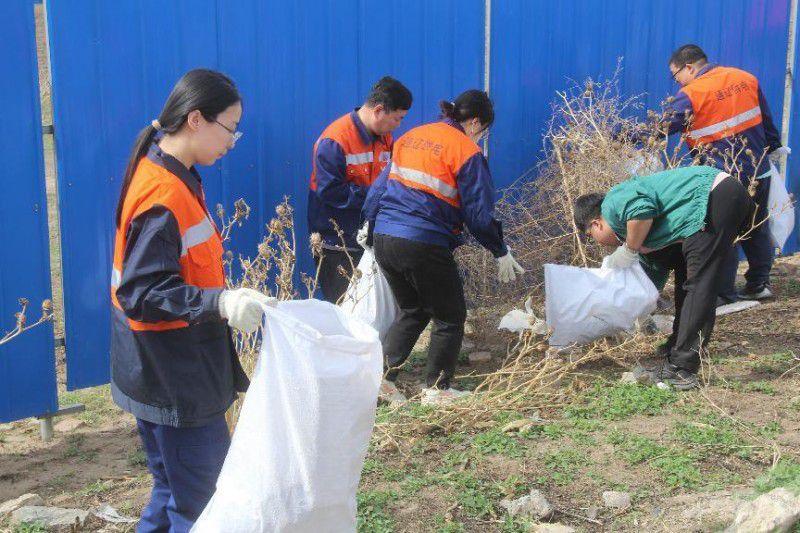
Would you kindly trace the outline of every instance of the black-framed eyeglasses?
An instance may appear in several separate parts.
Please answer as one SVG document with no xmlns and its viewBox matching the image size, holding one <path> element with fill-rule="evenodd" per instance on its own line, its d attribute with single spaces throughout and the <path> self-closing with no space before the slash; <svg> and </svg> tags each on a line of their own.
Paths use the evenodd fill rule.
<svg viewBox="0 0 800 533">
<path fill-rule="evenodd" d="M 688 66 L 688 64 L 684 64 L 683 66 L 678 69 L 673 73 L 671 73 L 671 81 L 676 82 L 678 82 L 677 81 L 676 77 L 679 72 Z"/>
<path fill-rule="evenodd" d="M 232 135 L 232 146 L 243 136 L 243 132 L 237 131 L 228 127 L 224 124 L 215 119 L 212 121 L 214 122 L 222 127 L 229 133 Z"/>
</svg>

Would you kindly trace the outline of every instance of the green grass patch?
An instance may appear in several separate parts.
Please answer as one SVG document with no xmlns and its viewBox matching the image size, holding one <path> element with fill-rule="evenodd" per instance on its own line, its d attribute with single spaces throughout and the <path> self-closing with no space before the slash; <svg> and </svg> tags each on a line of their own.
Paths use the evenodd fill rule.
<svg viewBox="0 0 800 533">
<path fill-rule="evenodd" d="M 659 472 L 661 480 L 671 488 L 683 488 L 694 489 L 701 485 L 702 477 L 694 454 L 686 451 L 664 446 L 647 437 L 625 434 L 615 429 L 609 434 L 608 441 L 613 444 L 624 460 L 632 465 L 645 463 L 654 468 Z"/>
<path fill-rule="evenodd" d="M 773 384 L 767 381 L 760 380 L 760 381 L 743 382 L 732 380 L 726 382 L 722 387 L 739 392 L 745 392 L 749 393 L 756 392 L 772 396 L 776 395 L 777 392 Z"/>
<path fill-rule="evenodd" d="M 760 356 L 757 360 L 749 361 L 746 364 L 752 368 L 756 372 L 768 374 L 781 374 L 788 369 L 795 363 L 794 354 L 790 352 L 776 352 L 776 353 Z"/>
<path fill-rule="evenodd" d="M 395 522 L 392 516 L 389 508 L 390 504 L 398 499 L 398 494 L 393 491 L 366 491 L 358 493 L 357 498 L 358 509 L 357 518 L 357 530 L 361 533 L 389 533 L 394 531 L 395 527 Z"/>
<path fill-rule="evenodd" d="M 793 278 L 787 278 L 784 285 L 783 290 L 784 296 L 788 298 L 792 298 L 800 296 L 800 280 Z"/>
<path fill-rule="evenodd" d="M 662 479 L 669 487 L 674 488 L 696 489 L 700 486 L 703 478 L 694 458 L 692 455 L 674 450 L 668 450 L 666 455 L 653 459 L 650 464 L 660 471 Z"/>
<path fill-rule="evenodd" d="M 75 458 L 81 461 L 86 462 L 93 460 L 97 455 L 97 450 L 88 450 L 84 448 L 85 440 L 85 435 L 80 433 L 67 435 L 65 442 L 65 446 L 62 452 L 62 458 L 67 459 Z"/>
<path fill-rule="evenodd" d="M 716 452 L 725 455 L 735 454 L 740 457 L 745 458 L 749 457 L 751 450 L 748 443 L 735 428 L 732 422 L 726 419 L 721 419 L 711 423 L 699 422 L 676 422 L 673 432 L 674 438 L 680 442 L 702 449 L 706 453 Z M 710 419 L 705 419 L 710 422 Z"/>
<path fill-rule="evenodd" d="M 435 516 L 433 521 L 434 527 L 434 531 L 437 533 L 466 533 L 466 528 L 462 523 L 449 520 L 443 515 L 440 514 Z"/>
<path fill-rule="evenodd" d="M 104 480 L 98 480 L 92 483 L 91 483 L 79 491 L 79 495 L 84 496 L 90 496 L 105 493 L 113 488 L 113 482 L 110 480 L 102 481 Z"/>
<path fill-rule="evenodd" d="M 147 464 L 147 460 L 145 452 L 141 449 L 137 449 L 129 454 L 127 460 L 129 466 L 136 467 L 145 467 Z"/>
<path fill-rule="evenodd" d="M 109 385 L 66 392 L 59 394 L 59 406 L 64 407 L 76 404 L 83 404 L 86 409 L 75 416 L 89 425 L 95 425 L 115 414 L 119 412 L 112 400 Z"/>
<path fill-rule="evenodd" d="M 755 484 L 755 490 L 759 493 L 765 493 L 779 487 L 784 487 L 797 494 L 800 493 L 800 464 L 790 459 L 781 459 L 775 467 L 770 469 L 756 479 Z"/>
<path fill-rule="evenodd" d="M 544 458 L 544 463 L 549 470 L 551 479 L 558 485 L 566 485 L 574 481 L 575 477 L 581 468 L 590 464 L 589 457 L 582 451 L 570 448 L 566 448 L 546 454 Z"/>
<path fill-rule="evenodd" d="M 606 384 L 598 383 L 582 396 L 578 403 L 570 406 L 565 411 L 566 416 L 573 419 L 608 420 L 622 420 L 638 414 L 651 415 L 660 414 L 665 406 L 672 404 L 678 399 L 674 391 L 660 389 L 656 387 L 637 384 L 622 383 Z"/>
<path fill-rule="evenodd" d="M 37 521 L 37 522 L 17 524 L 12 530 L 11 529 L 12 533 L 46 533 L 48 530 L 46 526 L 41 522 Z"/>
<path fill-rule="evenodd" d="M 524 453 L 524 449 L 517 440 L 498 429 L 494 429 L 478 434 L 473 438 L 472 447 L 475 452 L 481 455 L 494 454 L 503 455 L 509 457 L 521 457 Z"/>
</svg>

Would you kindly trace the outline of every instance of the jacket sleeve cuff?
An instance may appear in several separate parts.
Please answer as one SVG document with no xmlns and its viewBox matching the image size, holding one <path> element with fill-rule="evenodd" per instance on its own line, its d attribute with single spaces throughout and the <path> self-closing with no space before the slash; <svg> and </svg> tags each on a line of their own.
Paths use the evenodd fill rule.
<svg viewBox="0 0 800 533">
<path fill-rule="evenodd" d="M 201 315 L 207 320 L 222 320 L 219 309 L 219 299 L 221 294 L 224 289 L 203 289 L 201 294 L 202 304 L 202 311 Z"/>
</svg>

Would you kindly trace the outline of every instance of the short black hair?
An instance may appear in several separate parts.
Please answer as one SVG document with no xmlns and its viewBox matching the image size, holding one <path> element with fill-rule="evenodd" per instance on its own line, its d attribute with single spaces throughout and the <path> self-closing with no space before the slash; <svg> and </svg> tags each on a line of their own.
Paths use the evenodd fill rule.
<svg viewBox="0 0 800 533">
<path fill-rule="evenodd" d="M 401 82 L 389 76 L 384 76 L 373 86 L 366 100 L 365 105 L 369 107 L 375 107 L 381 104 L 387 112 L 393 112 L 399 110 L 409 110 L 412 104 L 412 95 L 409 89 L 404 86 Z"/>
<path fill-rule="evenodd" d="M 606 194 L 595 192 L 579 196 L 574 202 L 574 220 L 581 237 L 585 234 L 591 221 L 601 218 L 601 206 Z"/>
<path fill-rule="evenodd" d="M 707 57 L 703 50 L 698 45 L 692 44 L 686 44 L 674 51 L 670 57 L 669 61 L 669 65 L 673 65 L 679 67 L 683 67 L 688 64 L 699 63 L 703 64 L 707 62 Z"/>
</svg>

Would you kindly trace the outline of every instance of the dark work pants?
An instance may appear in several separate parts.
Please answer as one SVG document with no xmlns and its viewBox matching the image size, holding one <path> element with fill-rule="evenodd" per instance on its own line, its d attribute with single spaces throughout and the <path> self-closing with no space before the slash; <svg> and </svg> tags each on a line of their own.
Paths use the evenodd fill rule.
<svg viewBox="0 0 800 533">
<path fill-rule="evenodd" d="M 179 533 L 188 532 L 214 493 L 217 480 L 230 444 L 229 431 L 223 414 L 209 424 L 199 427 L 175 427 L 160 425 L 137 419 L 137 425 L 147 459 L 147 464 L 154 482 L 150 500 L 136 528 L 136 533 Z"/>
<path fill-rule="evenodd" d="M 767 219 L 768 215 L 768 201 L 771 177 L 767 177 L 757 181 L 756 191 L 753 200 L 757 207 L 754 219 L 752 215 L 745 222 L 745 231 L 749 229 L 752 225 L 762 223 L 757 227 L 748 233 L 748 237 L 741 241 L 741 247 L 748 262 L 748 269 L 745 275 L 747 287 L 757 287 L 769 283 L 771 270 L 774 259 L 775 248 L 769 232 Z M 736 273 L 740 257 L 738 247 L 733 247 L 725 261 L 722 277 L 724 281 L 719 293 L 722 297 L 732 300 L 737 298 L 735 287 Z"/>
<path fill-rule="evenodd" d="M 466 307 L 462 282 L 451 249 L 381 234 L 374 234 L 374 250 L 377 261 L 398 303 L 400 315 L 390 329 L 384 342 L 385 363 L 388 369 L 386 378 L 392 381 L 396 379 L 399 367 L 405 362 L 419 337 L 432 318 L 433 324 L 428 352 L 426 375 L 426 385 L 444 389 L 449 388 L 455 369 L 463 338 L 466 315 Z"/>
<path fill-rule="evenodd" d="M 685 239 L 683 243 L 654 252 L 656 260 L 675 270 L 675 307 L 676 311 L 673 332 L 668 341 L 670 363 L 695 374 L 700 366 L 700 350 L 709 340 L 715 322 L 716 297 L 724 280 L 721 276 L 734 241 L 746 219 L 752 216 L 752 202 L 743 186 L 735 178 L 726 178 L 711 192 L 704 229 Z"/>
<path fill-rule="evenodd" d="M 353 266 L 357 266 L 363 254 L 363 249 L 355 250 L 346 252 L 337 250 L 322 249 L 322 257 L 315 257 L 315 264 L 319 269 L 319 274 L 318 283 L 323 295 L 324 300 L 336 304 L 347 289 L 351 277 L 353 273 Z M 345 270 L 345 276 L 339 271 L 339 267 Z"/>
</svg>

